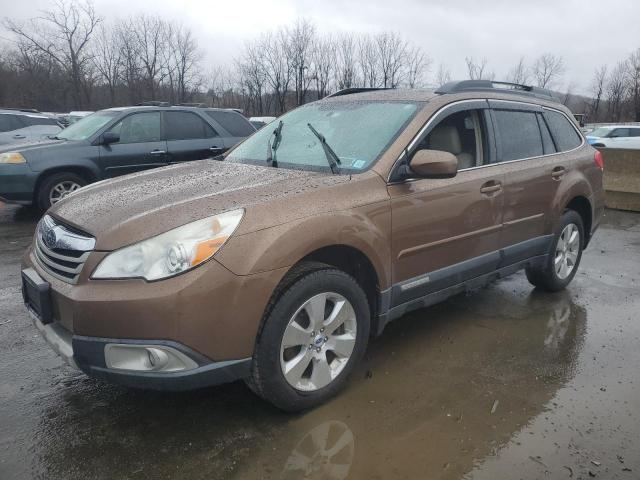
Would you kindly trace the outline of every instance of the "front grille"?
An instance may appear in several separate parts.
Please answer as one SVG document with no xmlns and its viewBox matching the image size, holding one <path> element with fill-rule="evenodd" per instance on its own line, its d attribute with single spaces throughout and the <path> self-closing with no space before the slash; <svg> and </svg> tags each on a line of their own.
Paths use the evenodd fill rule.
<svg viewBox="0 0 640 480">
<path fill-rule="evenodd" d="M 60 223 L 47 215 L 40 222 L 37 229 L 34 250 L 36 260 L 43 269 L 53 276 L 65 282 L 76 284 L 85 262 L 95 245 L 95 239 L 83 233 L 78 232 Z"/>
</svg>

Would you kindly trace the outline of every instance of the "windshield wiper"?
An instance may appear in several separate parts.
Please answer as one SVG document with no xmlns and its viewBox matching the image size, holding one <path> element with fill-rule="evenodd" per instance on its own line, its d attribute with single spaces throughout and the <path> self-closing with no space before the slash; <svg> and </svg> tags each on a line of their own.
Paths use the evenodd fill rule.
<svg viewBox="0 0 640 480">
<path fill-rule="evenodd" d="M 277 161 L 274 156 L 275 153 L 281 141 L 282 136 L 281 133 L 283 125 L 283 121 L 279 121 L 279 123 L 272 133 L 275 138 L 272 146 L 271 140 L 271 136 L 269 136 L 268 145 L 268 150 L 266 162 L 267 162 L 268 166 L 273 166 L 277 168 Z"/>
<path fill-rule="evenodd" d="M 342 163 L 339 158 L 333 149 L 329 145 L 326 141 L 325 137 L 321 134 L 309 123 L 306 124 L 311 131 L 319 140 L 323 149 L 324 153 L 331 170 L 333 174 L 339 174 L 339 170 L 338 165 Z"/>
</svg>

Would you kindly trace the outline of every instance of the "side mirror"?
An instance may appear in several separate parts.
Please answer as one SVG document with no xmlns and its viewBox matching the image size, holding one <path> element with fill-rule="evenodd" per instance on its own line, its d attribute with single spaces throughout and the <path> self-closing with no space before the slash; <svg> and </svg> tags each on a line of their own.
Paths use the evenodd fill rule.
<svg viewBox="0 0 640 480">
<path fill-rule="evenodd" d="M 429 178 L 450 178 L 456 176 L 458 169 L 458 160 L 456 156 L 449 152 L 434 150 L 421 149 L 415 152 L 409 164 L 411 171 L 420 177 Z"/>
<path fill-rule="evenodd" d="M 116 143 L 120 141 L 120 136 L 118 133 L 112 132 L 106 132 L 102 134 L 102 144 L 104 145 L 108 145 L 114 143 Z"/>
</svg>

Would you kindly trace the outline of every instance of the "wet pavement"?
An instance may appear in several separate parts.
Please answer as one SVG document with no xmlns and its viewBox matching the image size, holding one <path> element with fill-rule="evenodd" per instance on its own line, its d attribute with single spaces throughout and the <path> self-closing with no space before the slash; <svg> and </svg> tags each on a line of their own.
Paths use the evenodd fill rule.
<svg viewBox="0 0 640 480">
<path fill-rule="evenodd" d="M 640 478 L 640 215 L 610 211 L 582 261 L 579 274 L 567 290 L 554 295 L 533 291 L 522 272 L 488 287 L 411 314 L 391 324 L 383 336 L 370 344 L 368 356 L 340 397 L 312 411 L 297 415 L 283 414 L 257 398 L 241 383 L 184 393 L 154 393 L 118 387 L 92 380 L 64 365 L 38 335 L 22 307 L 19 286 L 19 258 L 29 243 L 38 216 L 28 208 L 0 207 L 0 479 L 27 478 L 63 479 L 118 478 L 263 479 L 439 479 Z"/>
</svg>

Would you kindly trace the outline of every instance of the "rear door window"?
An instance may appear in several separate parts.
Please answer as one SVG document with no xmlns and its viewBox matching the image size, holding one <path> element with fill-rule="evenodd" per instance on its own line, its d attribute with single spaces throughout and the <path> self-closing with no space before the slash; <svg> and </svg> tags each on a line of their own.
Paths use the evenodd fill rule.
<svg viewBox="0 0 640 480">
<path fill-rule="evenodd" d="M 198 115 L 188 112 L 164 112 L 165 124 L 165 134 L 167 140 L 183 140 L 211 138 L 215 136 L 214 130 L 202 119 Z"/>
<path fill-rule="evenodd" d="M 544 152 L 542 139 L 535 112 L 531 112 L 511 110 L 494 110 L 494 117 L 497 131 L 498 155 L 500 161 L 508 161 L 541 156 Z"/>
<path fill-rule="evenodd" d="M 555 153 L 556 151 L 554 143 L 550 133 L 543 116 L 541 114 L 537 114 L 537 117 L 539 125 L 543 143 L 544 154 L 548 154 Z"/>
<path fill-rule="evenodd" d="M 640 128 L 631 128 L 629 134 L 630 137 L 640 137 Z"/>
<path fill-rule="evenodd" d="M 545 110 L 544 116 L 554 139 L 558 151 L 566 151 L 571 150 L 577 147 L 582 143 L 582 139 L 568 118 L 564 115 L 562 113 L 550 110 Z"/>
<path fill-rule="evenodd" d="M 218 123 L 234 137 L 245 137 L 250 135 L 256 131 L 254 127 L 250 123 L 250 122 L 237 112 L 220 110 L 209 110 L 205 113 L 211 118 Z"/>
<path fill-rule="evenodd" d="M 17 130 L 25 127 L 25 125 L 18 119 L 17 115 L 9 114 L 0 114 L 0 132 L 7 132 Z"/>
</svg>

